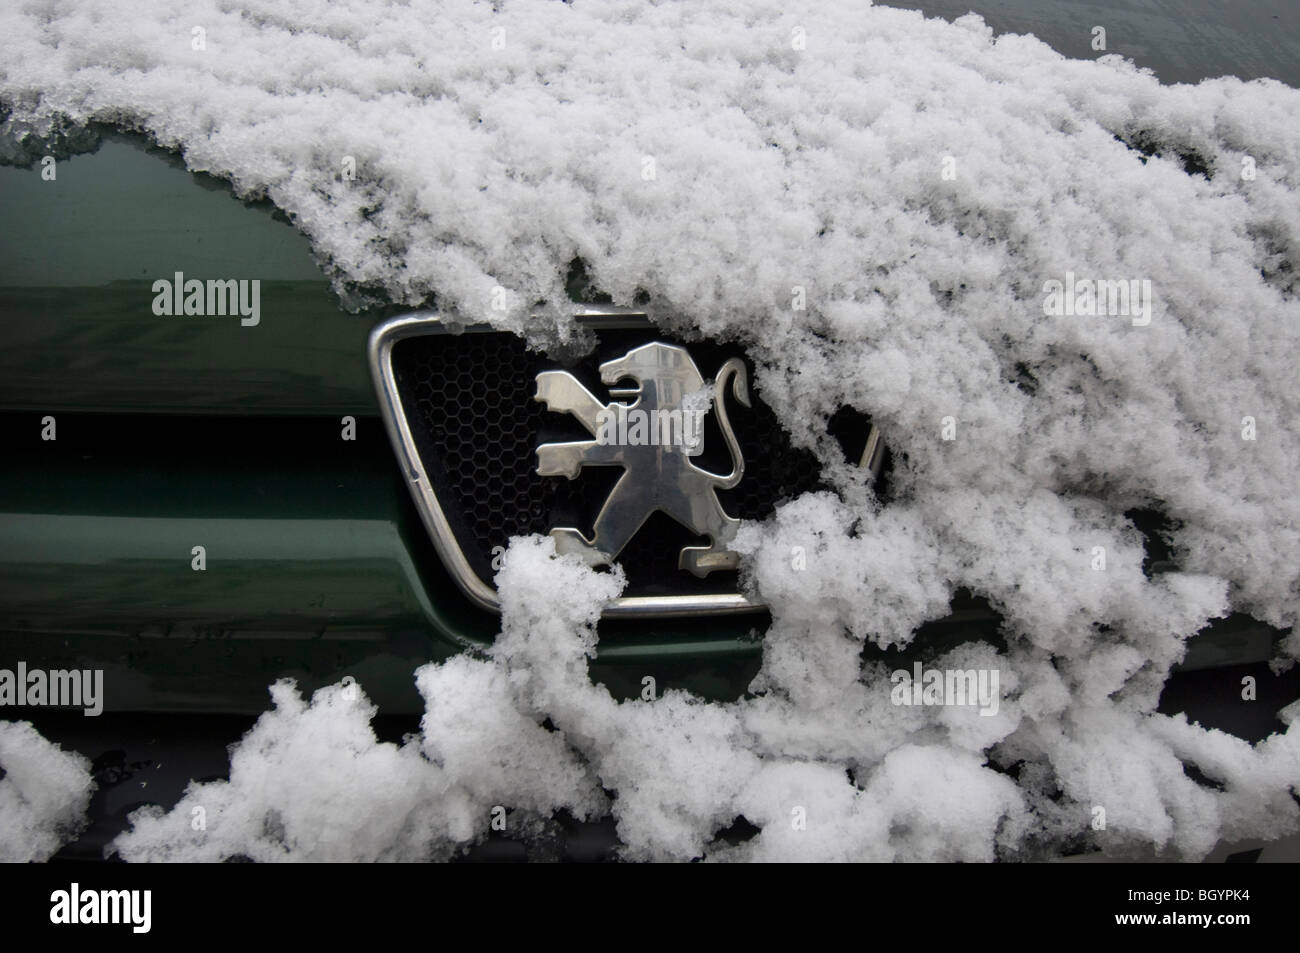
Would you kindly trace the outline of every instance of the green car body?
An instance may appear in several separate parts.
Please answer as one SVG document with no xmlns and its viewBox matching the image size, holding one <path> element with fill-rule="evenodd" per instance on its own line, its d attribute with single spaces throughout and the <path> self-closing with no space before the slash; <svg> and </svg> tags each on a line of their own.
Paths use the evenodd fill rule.
<svg viewBox="0 0 1300 953">
<path fill-rule="evenodd" d="M 268 684 L 289 676 L 306 692 L 353 676 L 379 708 L 378 735 L 396 739 L 424 708 L 412 675 L 418 665 L 490 647 L 500 619 L 468 600 L 440 560 L 413 500 L 384 426 L 367 356 L 371 330 L 403 308 L 346 309 L 298 229 L 269 203 L 239 201 L 228 183 L 186 169 L 182 159 L 135 134 L 98 128 L 23 155 L 0 156 L 0 607 L 0 670 L 22 662 L 47 669 L 103 669 L 104 717 L 35 708 L 0 710 L 0 718 L 31 719 L 46 736 L 93 759 L 97 790 L 90 829 L 63 856 L 97 858 L 140 805 L 175 803 L 189 781 L 228 771 L 226 749 L 269 705 Z M 620 697 L 637 697 L 645 679 L 723 701 L 743 695 L 760 667 L 765 613 L 729 617 L 603 621 L 592 676 Z M 1280 632 L 1238 613 L 1194 636 L 1159 706 L 1254 741 L 1281 727 L 1274 713 L 1300 694 L 1300 666 L 1283 676 L 1268 669 Z M 1297 82 L 1296 63 L 1284 43 L 1273 57 L 1244 55 L 1251 47 L 1224 25 L 1241 14 L 1224 10 L 1214 43 L 1182 44 L 1182 18 L 1162 17 L 1165 42 L 1120 50 L 1174 82 L 1233 71 Z M 906 650 L 864 652 L 903 669 L 972 639 L 1000 642 L 1000 615 L 984 600 L 961 591 L 946 618 L 925 625 Z M 258 280 L 261 291 L 256 325 L 242 317 L 158 314 L 156 282 L 185 278 Z M 1093 56 L 1075 15 L 1017 1 L 988 15 L 995 29 L 1033 30 L 1069 56 Z M 1149 572 L 1171 568 L 1159 538 L 1159 514 L 1133 513 L 1148 540 Z M 1266 37 L 1283 6 L 1269 2 L 1243 20 Z M 1238 688 L 1246 675 L 1259 681 L 1259 704 L 1242 705 Z M 967 11 L 966 3 L 941 0 L 926 7 L 951 19 Z"/>
</svg>

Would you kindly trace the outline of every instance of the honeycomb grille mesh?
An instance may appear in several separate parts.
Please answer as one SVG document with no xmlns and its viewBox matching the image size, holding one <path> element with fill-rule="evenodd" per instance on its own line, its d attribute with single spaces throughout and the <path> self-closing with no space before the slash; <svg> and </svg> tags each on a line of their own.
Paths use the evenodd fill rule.
<svg viewBox="0 0 1300 953">
<path fill-rule="evenodd" d="M 392 362 L 400 400 L 422 462 L 458 543 L 480 579 L 491 583 L 494 548 L 504 547 L 511 536 L 547 532 L 555 525 L 573 525 L 590 535 L 591 525 L 609 489 L 624 470 L 618 467 L 585 467 L 577 480 L 535 475 L 537 445 L 546 441 L 591 439 L 571 416 L 552 412 L 533 398 L 537 372 L 561 368 L 573 372 L 597 397 L 607 395 L 595 369 L 602 362 L 652 340 L 670 340 L 651 329 L 600 331 L 597 351 L 577 364 L 565 365 L 530 350 L 515 335 L 493 332 L 435 333 L 402 339 L 394 345 Z M 744 457 L 745 477 L 735 489 L 717 493 L 724 510 L 742 519 L 763 519 L 784 499 L 821 486 L 819 462 L 809 451 L 794 449 L 772 411 L 756 398 L 748 409 L 729 399 L 728 410 Z M 679 549 L 702 541 L 667 516 L 654 514 L 617 558 L 629 576 L 627 595 L 735 592 L 736 573 L 716 572 L 703 581 L 676 568 Z M 731 463 L 713 413 L 707 417 L 703 453 L 695 463 L 714 472 L 727 473 Z M 710 380 L 724 361 L 740 350 L 712 344 L 688 346 L 702 374 Z"/>
</svg>

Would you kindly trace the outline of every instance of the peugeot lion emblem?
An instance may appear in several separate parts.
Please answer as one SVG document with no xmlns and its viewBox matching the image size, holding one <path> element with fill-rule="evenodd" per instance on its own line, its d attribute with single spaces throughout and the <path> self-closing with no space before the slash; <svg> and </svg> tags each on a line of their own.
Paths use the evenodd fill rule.
<svg viewBox="0 0 1300 953">
<path fill-rule="evenodd" d="M 697 535 L 709 537 L 709 545 L 683 547 L 677 565 L 701 578 L 714 571 L 736 569 L 739 557 L 727 548 L 741 521 L 724 512 L 715 491 L 735 487 L 742 479 L 745 464 L 723 400 L 729 383 L 738 403 L 750 407 L 746 366 L 739 358 L 730 358 L 720 368 L 710 391 L 686 348 L 655 341 L 633 349 L 621 357 L 599 365 L 600 379 L 615 400 L 605 404 L 568 371 L 550 370 L 537 374 L 535 398 L 551 411 L 571 414 L 593 437 L 589 440 L 544 443 L 537 447 L 537 475 L 576 479 L 584 466 L 621 466 L 625 471 L 608 494 L 594 522 L 591 540 L 574 527 L 552 527 L 557 553 L 576 553 L 593 565 L 611 563 L 655 511 L 663 512 Z M 720 475 L 704 470 L 690 459 L 703 451 L 703 420 L 711 403 L 732 459 L 731 473 Z M 618 390 L 613 386 L 628 379 L 637 386 Z"/>
</svg>

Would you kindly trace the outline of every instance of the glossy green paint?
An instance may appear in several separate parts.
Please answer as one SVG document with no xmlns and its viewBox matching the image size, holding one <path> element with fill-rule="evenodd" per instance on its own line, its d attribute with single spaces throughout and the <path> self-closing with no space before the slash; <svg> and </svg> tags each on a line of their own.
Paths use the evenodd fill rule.
<svg viewBox="0 0 1300 953">
<path fill-rule="evenodd" d="M 0 203 L 5 227 L 0 231 L 0 409 L 128 411 L 259 414 L 374 414 L 377 410 L 365 358 L 366 339 L 376 315 L 345 314 L 314 260 L 307 240 L 267 202 L 245 203 L 234 198 L 226 182 L 186 171 L 178 156 L 149 146 L 142 137 L 103 131 L 97 151 L 58 159 L 53 182 L 42 178 L 42 167 L 0 166 Z M 153 283 L 181 272 L 186 278 L 260 281 L 260 322 L 244 327 L 238 316 L 155 316 Z"/>
<path fill-rule="evenodd" d="M 394 520 L 189 518 L 7 513 L 3 517 L 0 570 L 6 578 L 0 586 L 11 622 L 55 626 L 67 631 L 251 636 L 287 628 L 328 636 L 430 624 L 451 635 L 422 587 Z"/>
<path fill-rule="evenodd" d="M 256 427 L 235 421 L 218 430 L 207 424 L 188 445 L 176 438 L 187 422 L 64 415 L 57 442 L 26 441 L 0 469 L 0 657 L 55 667 L 49 658 L 114 670 L 115 704 L 135 710 L 179 707 L 226 711 L 264 709 L 266 684 L 285 674 L 324 684 L 351 673 L 391 711 L 419 707 L 410 675 L 415 666 L 491 640 L 496 621 L 465 606 L 429 552 L 374 418 L 358 422 L 370 441 L 343 442 L 335 425 L 282 418 Z M 38 420 L 5 415 L 8 432 L 37 430 Z M 247 449 L 249 460 L 225 453 Z M 149 446 L 149 432 L 157 431 L 157 447 Z M 201 569 L 193 553 L 203 546 Z"/>
</svg>

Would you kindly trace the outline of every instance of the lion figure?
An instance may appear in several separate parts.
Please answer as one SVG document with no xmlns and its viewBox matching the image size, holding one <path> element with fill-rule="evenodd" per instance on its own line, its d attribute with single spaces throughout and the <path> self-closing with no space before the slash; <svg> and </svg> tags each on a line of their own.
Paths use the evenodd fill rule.
<svg viewBox="0 0 1300 953">
<path fill-rule="evenodd" d="M 713 383 L 712 402 L 732 460 L 731 472 L 722 476 L 701 468 L 690 459 L 700 451 L 699 443 L 683 445 L 653 440 L 608 440 L 612 421 L 640 420 L 687 422 L 708 396 L 705 381 L 685 348 L 655 341 L 600 365 L 600 378 L 614 397 L 630 397 L 631 401 L 602 402 L 569 372 L 552 370 L 538 373 L 535 399 L 546 404 L 550 411 L 571 413 L 592 435 L 592 440 L 546 443 L 537 447 L 538 475 L 577 478 L 584 466 L 622 466 L 625 471 L 610 492 L 594 522 L 591 540 L 571 526 L 551 529 L 558 553 L 576 553 L 594 565 L 611 563 L 654 511 L 661 511 L 700 536 L 709 537 L 709 546 L 685 546 L 679 553 L 679 567 L 701 577 L 718 570 L 736 568 L 738 556 L 726 548 L 741 521 L 724 512 L 715 491 L 736 487 L 744 473 L 743 457 L 727 412 L 725 398 L 728 383 L 737 402 L 750 407 L 747 372 L 743 361 L 734 357 L 723 363 Z M 629 379 L 635 386 L 619 390 L 613 386 Z"/>
</svg>

